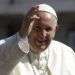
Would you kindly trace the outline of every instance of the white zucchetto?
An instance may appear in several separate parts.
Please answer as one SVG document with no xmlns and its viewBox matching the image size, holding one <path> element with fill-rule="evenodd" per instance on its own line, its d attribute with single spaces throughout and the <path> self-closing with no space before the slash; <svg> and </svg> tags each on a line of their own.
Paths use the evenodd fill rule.
<svg viewBox="0 0 75 75">
<path fill-rule="evenodd" d="M 52 14 L 57 18 L 57 16 L 56 12 L 52 6 L 45 4 L 40 4 L 35 6 L 38 6 L 38 10 L 40 11 L 44 11 L 48 12 Z"/>
</svg>

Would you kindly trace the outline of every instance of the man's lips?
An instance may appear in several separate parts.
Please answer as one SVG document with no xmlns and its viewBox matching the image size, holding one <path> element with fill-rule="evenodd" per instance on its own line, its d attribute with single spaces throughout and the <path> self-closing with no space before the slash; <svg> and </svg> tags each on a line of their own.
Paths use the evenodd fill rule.
<svg viewBox="0 0 75 75">
<path fill-rule="evenodd" d="M 38 40 L 38 42 L 43 43 L 41 42 L 46 42 L 48 40 Z"/>
<path fill-rule="evenodd" d="M 43 50 L 47 47 L 48 44 L 48 40 L 44 39 L 46 40 L 36 40 L 36 45 Z"/>
<path fill-rule="evenodd" d="M 48 40 L 46 39 L 39 39 L 35 41 L 38 42 L 40 44 L 46 44 Z"/>
</svg>

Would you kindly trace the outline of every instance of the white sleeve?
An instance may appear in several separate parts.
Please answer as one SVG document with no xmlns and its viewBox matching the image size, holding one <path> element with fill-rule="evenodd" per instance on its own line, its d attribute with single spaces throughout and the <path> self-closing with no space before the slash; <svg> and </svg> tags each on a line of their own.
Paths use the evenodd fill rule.
<svg viewBox="0 0 75 75">
<path fill-rule="evenodd" d="M 64 65 L 67 70 L 66 70 L 68 73 L 68 75 L 75 75 L 75 55 L 74 51 L 70 48 L 68 46 L 67 50 L 65 47 L 66 51 L 64 51 L 64 56 L 63 60 L 64 58 L 63 62 L 64 60 Z"/>
</svg>

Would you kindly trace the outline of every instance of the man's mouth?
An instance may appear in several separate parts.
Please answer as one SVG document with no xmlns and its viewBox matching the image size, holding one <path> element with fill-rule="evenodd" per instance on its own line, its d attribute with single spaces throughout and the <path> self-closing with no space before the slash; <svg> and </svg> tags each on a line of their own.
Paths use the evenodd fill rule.
<svg viewBox="0 0 75 75">
<path fill-rule="evenodd" d="M 37 39 L 36 44 L 40 49 L 41 47 L 41 50 L 43 50 L 47 47 L 48 43 L 48 40 L 38 40 Z"/>
<path fill-rule="evenodd" d="M 38 40 L 36 41 L 37 45 L 40 45 L 38 46 L 43 45 L 44 45 L 48 42 L 47 41 L 46 39 L 41 39 L 43 40 Z"/>
</svg>

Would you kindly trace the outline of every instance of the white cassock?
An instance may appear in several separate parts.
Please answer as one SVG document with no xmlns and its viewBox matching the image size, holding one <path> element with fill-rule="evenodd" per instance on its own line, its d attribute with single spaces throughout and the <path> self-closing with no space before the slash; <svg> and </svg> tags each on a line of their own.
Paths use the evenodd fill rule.
<svg viewBox="0 0 75 75">
<path fill-rule="evenodd" d="M 6 41 L 1 41 L 0 48 L 0 75 L 75 75 L 75 54 L 73 50 L 69 47 L 65 45 L 64 44 L 57 41 L 52 40 L 52 41 L 48 48 L 43 52 L 39 55 L 37 55 L 31 52 L 29 53 L 28 52 L 27 48 L 28 49 L 30 49 L 25 47 L 29 47 L 25 44 L 24 40 L 17 41 L 19 40 L 15 37 L 17 36 L 15 35 L 12 36 L 8 38 L 4 40 Z M 26 50 L 27 53 L 23 53 L 26 51 L 23 52 L 23 50 Z M 28 54 L 29 54 L 29 58 L 28 55 Z M 30 61 L 31 59 L 31 63 Z"/>
<path fill-rule="evenodd" d="M 69 47 L 59 42 L 53 40 L 48 48 L 43 52 L 39 55 L 34 54 L 31 52 L 29 56 L 31 57 L 29 58 L 27 53 L 23 58 L 23 59 L 20 60 L 20 61 L 13 70 L 13 74 L 11 75 L 75 75 L 75 54 L 73 50 Z M 41 69 L 42 66 L 43 69 Z M 45 70 L 46 73 L 44 73 Z M 30 61 L 31 59 L 31 63 Z M 39 69 L 38 67 L 39 65 Z"/>
</svg>

